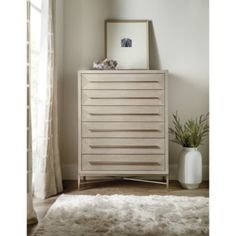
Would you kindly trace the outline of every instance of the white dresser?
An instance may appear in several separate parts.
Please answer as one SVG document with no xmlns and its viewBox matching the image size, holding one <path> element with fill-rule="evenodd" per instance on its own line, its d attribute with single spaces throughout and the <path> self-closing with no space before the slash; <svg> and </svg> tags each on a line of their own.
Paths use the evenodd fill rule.
<svg viewBox="0 0 236 236">
<path fill-rule="evenodd" d="M 167 71 L 153 70 L 129 70 L 107 71 L 88 70 L 88 71 L 78 71 L 78 178 L 78 186 L 80 186 L 80 177 L 91 176 L 111 176 L 138 177 L 152 175 L 161 175 L 166 177 L 163 183 L 168 185 L 168 107 L 167 98 L 168 94 L 167 79 Z"/>
</svg>

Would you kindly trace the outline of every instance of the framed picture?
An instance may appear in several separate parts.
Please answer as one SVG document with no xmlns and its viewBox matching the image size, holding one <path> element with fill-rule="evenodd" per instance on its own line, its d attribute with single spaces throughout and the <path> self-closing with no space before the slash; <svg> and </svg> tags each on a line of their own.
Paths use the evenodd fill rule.
<svg viewBox="0 0 236 236">
<path fill-rule="evenodd" d="M 148 20 L 105 20 L 105 38 L 106 58 L 118 61 L 117 69 L 149 69 L 149 37 Z"/>
</svg>

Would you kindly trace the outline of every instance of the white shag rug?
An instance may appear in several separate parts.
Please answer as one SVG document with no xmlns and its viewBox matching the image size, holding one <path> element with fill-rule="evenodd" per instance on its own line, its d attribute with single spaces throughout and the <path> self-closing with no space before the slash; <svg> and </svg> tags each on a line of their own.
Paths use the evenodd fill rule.
<svg viewBox="0 0 236 236">
<path fill-rule="evenodd" d="M 209 235 L 208 198 L 200 197 L 159 196 L 155 195 L 149 196 L 101 195 L 92 196 L 88 195 L 61 195 L 51 207 L 45 217 L 40 224 L 34 235 L 35 236 L 92 236 L 96 235 L 107 236 L 138 236 L 142 235 L 149 236 L 198 236 Z"/>
</svg>

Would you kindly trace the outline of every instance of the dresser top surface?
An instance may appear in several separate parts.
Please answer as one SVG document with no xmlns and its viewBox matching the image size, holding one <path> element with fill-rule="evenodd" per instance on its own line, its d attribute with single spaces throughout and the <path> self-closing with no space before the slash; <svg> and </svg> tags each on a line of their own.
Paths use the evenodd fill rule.
<svg viewBox="0 0 236 236">
<path fill-rule="evenodd" d="M 120 74 L 125 74 L 129 73 L 133 74 L 135 73 L 142 74 L 146 74 L 161 73 L 159 74 L 164 73 L 168 73 L 168 70 L 79 70 L 78 73 L 83 73 L 98 74 L 98 73 L 105 74 L 113 73 Z"/>
</svg>

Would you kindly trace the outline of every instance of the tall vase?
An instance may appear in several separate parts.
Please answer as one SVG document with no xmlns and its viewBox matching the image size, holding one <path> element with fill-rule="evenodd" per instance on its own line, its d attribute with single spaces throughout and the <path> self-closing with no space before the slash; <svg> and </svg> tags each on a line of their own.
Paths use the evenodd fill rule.
<svg viewBox="0 0 236 236">
<path fill-rule="evenodd" d="M 202 181 L 202 158 L 201 153 L 196 149 L 198 148 L 185 148 L 185 146 L 181 152 L 180 151 L 179 158 L 178 179 L 183 188 L 190 189 L 197 189 Z"/>
</svg>

